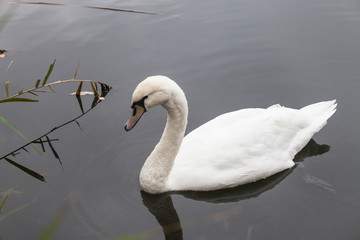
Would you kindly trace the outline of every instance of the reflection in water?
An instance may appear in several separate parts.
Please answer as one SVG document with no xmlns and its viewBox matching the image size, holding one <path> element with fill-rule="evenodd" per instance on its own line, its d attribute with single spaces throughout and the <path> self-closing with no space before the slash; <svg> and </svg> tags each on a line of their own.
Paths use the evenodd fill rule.
<svg viewBox="0 0 360 240">
<path fill-rule="evenodd" d="M 173 240 L 183 239 L 182 230 L 181 224 L 178 216 L 173 204 L 171 196 L 168 194 L 161 194 L 155 195 L 151 194 L 141 191 L 141 195 L 143 200 L 143 203 L 148 209 L 155 217 L 162 228 L 165 236 L 165 240 L 175 239 Z"/>
<path fill-rule="evenodd" d="M 60 139 L 49 139 L 49 135 L 55 131 L 71 123 L 76 122 L 81 130 L 80 124 L 76 121 L 82 117 L 94 108 L 97 104 L 101 102 L 101 99 L 105 97 L 112 88 L 106 84 L 100 83 L 101 89 L 101 97 L 94 96 L 91 106 L 88 110 L 84 111 L 83 105 L 80 96 L 76 96 L 80 108 L 82 112 L 80 115 L 58 126 L 54 127 L 49 131 L 37 138 L 1 157 L 0 156 L 0 161 L 3 160 L 7 161 L 7 162 L 31 176 L 41 181 L 45 181 L 44 176 L 10 159 L 10 158 L 14 158 L 18 155 L 23 152 L 29 152 L 25 147 L 32 146 L 40 154 L 39 150 L 33 146 L 34 145 L 40 146 L 42 151 L 45 152 L 45 145 L 49 145 L 48 146 L 51 152 L 58 161 L 61 166 L 62 164 L 59 155 L 52 143 Z"/>
<path fill-rule="evenodd" d="M 167 193 L 155 195 L 141 191 L 143 203 L 155 217 L 163 230 L 166 240 L 179 240 L 183 239 L 182 229 L 180 221 L 172 201 L 171 194 L 179 194 L 194 200 L 203 201 L 214 203 L 236 202 L 245 199 L 254 198 L 267 191 L 273 188 L 292 172 L 296 166 L 302 166 L 302 162 L 305 158 L 322 154 L 330 150 L 330 146 L 317 144 L 312 138 L 309 143 L 296 155 L 294 161 L 297 163 L 294 168 L 289 169 L 262 180 L 233 188 L 207 192 L 194 192 L 196 191 L 181 192 Z M 321 180 L 326 188 L 332 189 L 331 185 Z M 307 179 L 309 176 L 307 173 Z"/>
<path fill-rule="evenodd" d="M 120 12 L 125 12 L 132 13 L 143 14 L 158 15 L 160 14 L 152 12 L 135 10 L 120 8 L 105 7 L 95 6 L 83 6 L 81 7 L 87 8 L 101 10 L 111 11 Z M 29 4 L 33 5 L 37 4 L 39 5 L 58 6 L 64 6 L 79 7 L 79 5 L 75 5 L 60 3 L 39 2 L 24 2 L 19 1 L 15 2 L 4 2 L 1 4 L 15 4 L 15 6 L 18 4 Z M 1 51 L 0 49 L 0 55 L 2 50 Z M 1 31 L 1 27 L 0 29 Z"/>
</svg>

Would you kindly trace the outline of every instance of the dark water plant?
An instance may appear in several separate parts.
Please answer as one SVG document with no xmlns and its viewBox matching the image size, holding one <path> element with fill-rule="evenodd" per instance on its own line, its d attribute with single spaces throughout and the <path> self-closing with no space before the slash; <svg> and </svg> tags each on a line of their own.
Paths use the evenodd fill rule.
<svg viewBox="0 0 360 240">
<path fill-rule="evenodd" d="M 9 94 L 9 81 L 4 81 L 6 97 L 0 100 L 1 104 L 12 102 L 38 102 L 38 99 L 24 97 L 24 95 L 29 94 L 37 97 L 41 93 L 47 92 L 52 93 L 57 92 L 51 87 L 55 85 L 75 82 L 79 83 L 75 93 L 70 95 L 75 95 L 78 103 L 81 110 L 81 114 L 59 125 L 54 127 L 49 131 L 6 154 L 0 157 L 0 161 L 3 160 L 32 177 L 41 181 L 45 182 L 45 177 L 41 174 L 15 161 L 15 159 L 30 151 L 26 148 L 30 146 L 35 149 L 38 154 L 41 155 L 47 151 L 51 153 L 62 167 L 60 156 L 54 143 L 60 139 L 49 137 L 50 134 L 63 127 L 72 123 L 76 123 L 81 130 L 78 120 L 94 108 L 99 103 L 105 99 L 105 97 L 111 89 L 111 86 L 97 81 L 89 80 L 79 80 L 75 79 L 78 71 L 78 66 L 72 79 L 59 81 L 48 83 L 48 80 L 53 70 L 56 60 L 55 59 L 50 66 L 43 80 L 38 79 L 35 83 L 34 87 L 27 90 L 22 89 L 11 96 Z M 60 207 L 52 219 L 50 220 L 37 239 L 40 240 L 46 240 L 51 238 L 66 216 L 68 212 L 69 206 L 65 205 Z M 10 196 L 17 192 L 11 189 L 9 189 L 0 193 L 0 222 L 12 215 L 19 212 L 35 203 L 37 199 L 31 201 L 7 211 L 3 211 Z M 90 107 L 85 111 L 81 99 L 81 95 L 90 95 L 90 94 L 94 96 Z M 0 116 L 0 121 L 6 125 L 23 138 L 27 140 L 25 136 L 2 116 Z M 91 92 L 82 90 L 83 83 L 89 83 L 92 90 Z"/>
<path fill-rule="evenodd" d="M 94 96 L 98 97 L 100 100 L 104 100 L 104 96 L 99 95 L 97 84 L 101 86 L 102 92 L 108 92 L 111 88 L 110 86 L 104 83 L 92 80 L 81 80 L 75 79 L 77 75 L 78 69 L 77 67 L 74 75 L 72 79 L 56 81 L 54 82 L 48 83 L 48 80 L 53 70 L 56 60 L 55 59 L 49 68 L 43 80 L 39 79 L 35 81 L 34 87 L 26 90 L 22 89 L 17 92 L 17 93 L 10 96 L 9 93 L 9 88 L 10 84 L 9 81 L 4 81 L 4 83 L 6 94 L 6 98 L 0 99 L 0 103 L 15 102 L 37 102 L 40 100 L 23 97 L 22 96 L 26 94 L 30 94 L 36 96 L 40 93 L 53 93 L 57 92 L 53 88 L 54 85 L 57 85 L 72 82 L 78 82 L 80 83 L 75 94 L 75 95 L 80 96 L 82 92 L 82 86 L 84 82 L 90 83 Z"/>
<path fill-rule="evenodd" d="M 59 154 L 56 149 L 53 143 L 60 140 L 56 138 L 50 138 L 49 135 L 55 131 L 63 127 L 72 123 L 76 123 L 80 128 L 80 124 L 77 120 L 82 117 L 94 108 L 97 104 L 101 102 L 100 98 L 94 97 L 93 103 L 89 109 L 83 112 L 80 115 L 70 120 L 52 128 L 51 130 L 45 133 L 33 140 L 17 148 L 12 151 L 1 157 L 0 156 L 0 161 L 4 160 L 31 176 L 41 181 L 45 181 L 44 176 L 24 166 L 17 163 L 11 159 L 16 157 L 23 152 L 28 152 L 27 147 L 29 146 L 36 145 L 40 150 L 37 150 L 41 155 L 40 151 L 45 153 L 47 148 L 51 151 L 52 155 L 57 159 L 60 165 L 62 165 Z M 79 104 L 82 111 L 83 111 L 83 108 L 80 100 Z"/>
<path fill-rule="evenodd" d="M 60 125 L 53 128 L 49 131 L 24 145 L 17 148 L 1 157 L 0 160 L 4 160 L 19 169 L 31 176 L 41 181 L 45 181 L 44 176 L 20 164 L 13 160 L 13 159 L 22 152 L 28 152 L 27 147 L 31 146 L 41 155 L 40 149 L 44 152 L 46 152 L 46 145 L 53 155 L 58 161 L 61 166 L 62 164 L 59 155 L 55 148 L 53 142 L 58 141 L 58 139 L 50 139 L 49 134 L 60 128 L 65 126 L 75 121 L 80 128 L 80 124 L 76 121 L 94 108 L 98 103 L 105 99 L 105 97 L 111 89 L 111 86 L 97 81 L 89 80 L 79 80 L 75 79 L 78 71 L 78 66 L 72 79 L 59 81 L 48 83 L 48 80 L 53 70 L 56 60 L 55 59 L 49 68 L 43 80 L 36 80 L 34 87 L 27 90 L 22 89 L 12 96 L 9 96 L 9 81 L 5 81 L 6 98 L 0 99 L 0 103 L 19 102 L 38 102 L 38 99 L 23 97 L 23 95 L 28 94 L 39 96 L 38 94 L 46 92 L 51 93 L 57 92 L 51 86 L 73 82 L 79 83 L 76 92 L 72 95 L 75 95 L 82 113 L 78 116 Z M 92 94 L 94 97 L 90 108 L 85 111 L 80 96 L 84 94 Z M 0 122 L 5 124 L 23 138 L 27 140 L 27 138 L 1 115 L 0 118 Z M 90 83 L 92 92 L 82 91 L 83 82 Z M 35 147 L 36 144 L 38 148 Z"/>
</svg>

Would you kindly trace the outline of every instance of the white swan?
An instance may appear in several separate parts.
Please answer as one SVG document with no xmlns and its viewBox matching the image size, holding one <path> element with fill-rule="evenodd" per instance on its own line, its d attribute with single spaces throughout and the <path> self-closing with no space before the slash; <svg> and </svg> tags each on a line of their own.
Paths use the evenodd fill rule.
<svg viewBox="0 0 360 240">
<path fill-rule="evenodd" d="M 181 88 L 172 80 L 164 76 L 152 76 L 141 82 L 136 88 L 132 97 L 132 114 L 125 126 L 126 131 L 131 130 L 146 111 L 157 105 L 162 105 L 167 111 L 167 122 L 161 139 L 143 165 L 140 175 L 140 185 L 143 190 L 150 193 L 157 193 L 188 190 L 199 191 L 207 191 L 233 187 L 262 179 L 294 166 L 293 158 L 326 123 L 328 118 L 332 116 L 336 110 L 336 100 L 321 102 L 307 106 L 298 110 L 275 105 L 266 109 L 256 108 L 243 109 L 221 115 L 192 131 L 184 138 L 188 112 L 187 101 Z"/>
</svg>

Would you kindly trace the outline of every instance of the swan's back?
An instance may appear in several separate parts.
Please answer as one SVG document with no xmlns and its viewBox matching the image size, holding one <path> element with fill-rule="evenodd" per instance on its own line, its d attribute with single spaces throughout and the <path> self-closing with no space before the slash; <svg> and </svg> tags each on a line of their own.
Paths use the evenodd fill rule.
<svg viewBox="0 0 360 240">
<path fill-rule="evenodd" d="M 336 110 L 335 100 L 310 105 L 298 110 L 274 105 L 266 109 L 255 108 L 245 109 L 224 114 L 206 123 L 188 134 L 183 141 L 167 181 L 167 185 L 170 190 L 214 190 L 249 183 L 262 179 L 294 166 L 293 158 L 308 142 L 316 132 L 326 125 L 327 120 Z"/>
</svg>

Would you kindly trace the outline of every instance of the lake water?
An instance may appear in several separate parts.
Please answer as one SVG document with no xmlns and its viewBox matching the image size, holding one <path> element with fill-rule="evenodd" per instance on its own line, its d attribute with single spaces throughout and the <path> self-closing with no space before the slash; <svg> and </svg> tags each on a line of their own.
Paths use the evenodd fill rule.
<svg viewBox="0 0 360 240">
<path fill-rule="evenodd" d="M 4 81 L 10 81 L 10 91 L 14 93 L 34 86 L 36 79 L 44 78 L 50 65 L 56 57 L 56 64 L 48 82 L 72 78 L 79 62 L 78 79 L 88 79 L 107 83 L 113 88 L 102 102 L 78 119 L 54 131 L 47 135 L 62 164 L 55 158 L 50 146 L 45 143 L 45 152 L 40 155 L 30 146 L 8 158 L 43 175 L 47 182 L 39 181 L 4 160 L 0 160 L 0 203 L 8 190 L 12 191 L 0 214 L 0 218 L 13 210 L 18 210 L 0 221 L 0 236 L 1 240 L 20 239 L 36 239 L 46 231 L 53 221 L 58 221 L 52 239 L 165 239 L 163 229 L 169 239 L 360 239 L 360 203 L 360 127 L 359 95 L 360 84 L 360 2 L 356 0 L 288 0 L 164 1 L 92 1 L 60 1 L 66 6 L 54 6 L 35 4 L 0 4 L 0 49 L 7 49 L 6 56 L 0 59 L 0 99 L 5 97 Z M 276 103 L 296 108 L 318 101 L 338 99 L 338 111 L 298 157 L 296 167 L 261 182 L 238 188 L 204 194 L 190 193 L 153 196 L 140 192 L 138 177 L 142 164 L 159 139 L 166 120 L 166 112 L 159 107 L 146 114 L 133 131 L 126 133 L 123 127 L 130 114 L 131 94 L 137 84 L 149 75 L 165 74 L 177 81 L 187 95 L 189 106 L 189 119 L 188 132 L 221 113 L 248 107 L 267 107 Z M 53 87 L 57 94 L 41 93 L 37 103 L 4 103 L 0 105 L 0 116 L 4 117 L 29 140 L 25 140 L 0 121 L 0 157 L 7 154 L 78 116 L 82 113 L 75 97 L 68 94 L 77 90 L 77 83 Z M 158 13 L 154 15 L 86 8 L 82 6 L 121 8 Z M 93 96 L 82 96 L 84 112 L 90 108 Z M 41 144 L 33 145 L 42 152 Z"/>
</svg>

